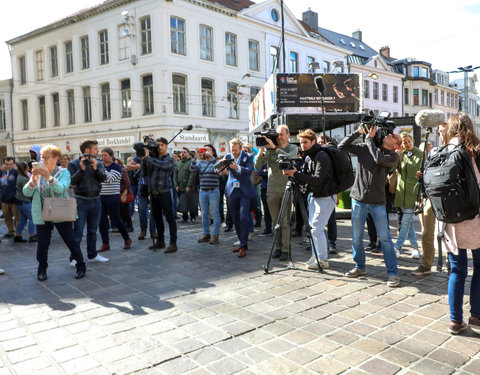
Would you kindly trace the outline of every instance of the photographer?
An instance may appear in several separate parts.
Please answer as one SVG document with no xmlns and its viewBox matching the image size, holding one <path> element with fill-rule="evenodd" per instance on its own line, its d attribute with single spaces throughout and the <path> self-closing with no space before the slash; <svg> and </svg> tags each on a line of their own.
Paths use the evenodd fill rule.
<svg viewBox="0 0 480 375">
<path fill-rule="evenodd" d="M 80 149 L 82 156 L 71 161 L 67 166 L 71 176 L 71 183 L 74 187 L 74 193 L 77 203 L 77 219 L 74 224 L 74 229 L 77 242 L 81 243 L 85 225 L 87 225 L 87 255 L 90 262 L 108 262 L 107 258 L 98 255 L 96 248 L 97 231 L 99 226 L 102 209 L 100 193 L 102 187 L 101 183 L 106 180 L 106 175 L 105 168 L 102 162 L 96 158 L 98 154 L 98 141 L 86 139 L 80 145 Z M 70 258 L 71 266 L 75 266 L 76 261 Z"/>
<path fill-rule="evenodd" d="M 170 240 L 170 244 L 164 253 L 171 253 L 177 251 L 177 247 L 176 243 L 177 237 L 177 229 L 172 206 L 171 192 L 172 184 L 171 176 L 174 168 L 174 159 L 167 153 L 168 145 L 168 140 L 162 137 L 157 139 L 158 149 L 150 150 L 151 143 L 145 147 L 145 154 L 142 158 L 142 172 L 143 176 L 148 176 L 150 187 L 152 210 L 151 210 L 155 220 L 157 228 L 157 236 L 156 243 L 148 248 L 151 249 L 165 248 L 164 231 L 164 226 L 162 214 L 165 216 L 169 226 Z"/>
<path fill-rule="evenodd" d="M 384 258 L 389 278 L 386 286 L 397 287 L 401 283 L 398 274 L 397 259 L 388 226 L 386 207 L 385 184 L 386 173 L 398 162 L 400 156 L 394 151 L 401 146 L 401 137 L 397 134 L 388 134 L 382 139 L 380 148 L 375 144 L 374 139 L 378 129 L 373 125 L 369 130 L 366 141 L 358 144 L 352 144 L 355 140 L 365 133 L 365 129 L 361 127 L 343 140 L 339 145 L 339 149 L 356 155 L 358 159 L 356 178 L 351 192 L 352 204 L 352 239 L 353 259 L 355 263 L 355 267 L 344 275 L 351 278 L 366 275 L 365 266 L 365 250 L 363 246 L 363 235 L 366 218 L 368 213 L 372 215 L 382 247 Z"/>
<path fill-rule="evenodd" d="M 317 136 L 310 128 L 297 134 L 305 160 L 302 172 L 298 171 L 296 167 L 283 171 L 284 175 L 293 178 L 298 182 L 306 187 L 309 194 L 308 204 L 309 222 L 311 229 L 311 234 L 317 254 L 312 256 L 306 263 L 307 268 L 312 269 L 318 269 L 317 257 L 322 268 L 329 269 L 327 244 L 324 229 L 334 209 L 336 202 L 336 191 L 337 184 L 335 180 L 333 166 L 330 156 L 322 150 L 322 146 L 317 143 Z"/>
<path fill-rule="evenodd" d="M 283 174 L 279 167 L 278 158 L 282 155 L 293 158 L 297 158 L 297 146 L 289 144 L 290 134 L 288 126 L 284 125 L 277 126 L 276 144 L 268 137 L 264 137 L 267 144 L 266 146 L 260 146 L 255 162 L 255 169 L 260 170 L 264 164 L 268 162 L 268 167 L 267 202 L 274 226 L 277 224 L 279 214 L 288 179 Z M 281 231 L 277 237 L 277 248 L 271 257 L 276 258 L 280 258 L 280 260 L 287 260 L 291 248 L 290 241 L 290 232 L 289 219 L 291 215 L 291 204 L 290 204 L 279 229 Z"/>
</svg>

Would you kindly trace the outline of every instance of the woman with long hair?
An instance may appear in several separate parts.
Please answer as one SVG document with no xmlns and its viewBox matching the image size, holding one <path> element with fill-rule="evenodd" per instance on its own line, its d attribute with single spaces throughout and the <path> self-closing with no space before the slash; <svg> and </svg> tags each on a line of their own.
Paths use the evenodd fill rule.
<svg viewBox="0 0 480 375">
<path fill-rule="evenodd" d="M 14 238 L 14 242 L 25 242 L 28 241 L 21 236 L 25 225 L 27 225 L 29 236 L 29 242 L 37 242 L 36 229 L 32 216 L 32 199 L 23 194 L 23 188 L 30 179 L 30 175 L 28 171 L 28 164 L 25 162 L 21 162 L 17 164 L 18 175 L 17 178 L 16 187 L 15 202 L 20 213 L 20 219 L 18 222 L 16 229 L 16 234 Z"/>
<path fill-rule="evenodd" d="M 470 312 L 469 325 L 475 332 L 480 333 L 480 221 L 480 214 L 474 218 L 455 224 L 446 224 L 442 245 L 447 251 L 451 266 L 448 288 L 448 294 L 450 310 L 450 321 L 448 329 L 450 333 L 456 334 L 467 329 L 467 325 L 463 320 L 463 306 L 465 283 L 468 272 L 468 264 L 467 249 L 471 249 L 473 261 L 473 274 L 470 286 Z M 463 143 L 466 150 L 472 159 L 472 163 L 477 181 L 480 187 L 480 173 L 474 159 L 480 155 L 480 141 L 474 133 L 474 127 L 470 118 L 466 114 L 456 113 L 448 120 L 448 128 L 446 136 L 449 149 Z"/>
</svg>

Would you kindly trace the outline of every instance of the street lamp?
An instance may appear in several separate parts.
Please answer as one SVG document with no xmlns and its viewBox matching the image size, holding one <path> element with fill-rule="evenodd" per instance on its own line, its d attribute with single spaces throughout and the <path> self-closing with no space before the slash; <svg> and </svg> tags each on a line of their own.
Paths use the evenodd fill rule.
<svg viewBox="0 0 480 375">
<path fill-rule="evenodd" d="M 463 72 L 464 74 L 464 110 L 467 115 L 469 115 L 469 102 L 468 81 L 468 73 L 480 68 L 480 66 L 472 67 L 472 65 L 468 65 L 470 66 L 460 67 L 456 68 L 459 70 L 455 71 L 450 71 L 446 73 L 459 73 Z"/>
</svg>

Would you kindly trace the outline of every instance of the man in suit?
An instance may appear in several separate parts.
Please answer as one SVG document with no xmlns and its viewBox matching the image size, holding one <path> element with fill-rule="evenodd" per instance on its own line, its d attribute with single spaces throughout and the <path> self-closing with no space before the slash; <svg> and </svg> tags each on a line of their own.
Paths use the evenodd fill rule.
<svg viewBox="0 0 480 375">
<path fill-rule="evenodd" d="M 237 137 L 230 141 L 231 154 L 225 155 L 225 159 L 231 159 L 235 160 L 227 167 L 229 174 L 225 189 L 225 192 L 228 198 L 228 202 L 237 235 L 240 241 L 240 245 L 233 250 L 233 252 L 238 252 L 238 257 L 241 258 L 245 256 L 248 248 L 249 221 L 250 207 L 252 198 L 256 196 L 256 191 L 250 178 L 253 168 L 253 156 L 243 151 L 242 150 L 242 143 Z"/>
</svg>

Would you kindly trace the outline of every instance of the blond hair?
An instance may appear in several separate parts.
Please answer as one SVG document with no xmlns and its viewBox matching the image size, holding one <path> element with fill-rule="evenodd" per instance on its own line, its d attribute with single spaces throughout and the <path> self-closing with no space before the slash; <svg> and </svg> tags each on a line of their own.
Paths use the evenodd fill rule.
<svg viewBox="0 0 480 375">
<path fill-rule="evenodd" d="M 314 131 L 310 129 L 306 129 L 302 131 L 297 135 L 297 139 L 304 138 L 306 138 L 313 142 L 315 142 L 317 141 L 317 137 Z"/>
<path fill-rule="evenodd" d="M 243 142 L 238 138 L 234 138 L 232 139 L 231 139 L 229 143 L 230 143 L 231 146 L 235 144 L 237 144 L 241 147 L 243 146 Z"/>
<path fill-rule="evenodd" d="M 42 147 L 40 151 L 40 155 L 41 155 L 45 152 L 49 152 L 52 156 L 54 158 L 60 158 L 61 156 L 61 152 L 60 148 L 54 145 L 47 145 L 43 147 Z"/>
</svg>

